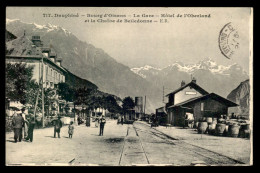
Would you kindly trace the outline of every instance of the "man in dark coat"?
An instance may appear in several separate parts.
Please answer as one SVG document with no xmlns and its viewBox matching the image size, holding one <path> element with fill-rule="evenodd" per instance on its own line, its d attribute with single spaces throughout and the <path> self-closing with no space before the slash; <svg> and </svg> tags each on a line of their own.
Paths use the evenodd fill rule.
<svg viewBox="0 0 260 173">
<path fill-rule="evenodd" d="M 56 133 L 58 133 L 58 138 L 60 138 L 60 128 L 62 128 L 62 123 L 60 119 L 62 117 L 58 116 L 58 119 L 55 121 L 53 122 L 55 123 L 54 126 L 54 138 L 56 138 Z"/>
<path fill-rule="evenodd" d="M 102 116 L 99 121 L 100 121 L 100 131 L 99 136 L 103 136 L 104 126 L 106 122 L 106 121 L 103 115 Z"/>
<path fill-rule="evenodd" d="M 15 115 L 13 119 L 12 118 L 12 123 L 14 131 L 14 139 L 16 143 L 18 138 L 19 142 L 21 142 L 22 138 L 22 129 L 24 125 L 24 120 L 22 116 L 20 115 Z"/>
<path fill-rule="evenodd" d="M 35 124 L 35 120 L 34 117 L 31 117 L 29 122 L 28 129 L 28 135 L 26 139 L 27 141 L 28 139 L 31 143 L 33 140 L 33 132 Z"/>
</svg>

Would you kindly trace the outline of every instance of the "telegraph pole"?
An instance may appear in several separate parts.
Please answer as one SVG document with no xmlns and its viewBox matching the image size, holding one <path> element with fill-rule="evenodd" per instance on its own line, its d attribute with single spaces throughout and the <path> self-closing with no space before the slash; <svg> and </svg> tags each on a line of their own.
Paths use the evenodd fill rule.
<svg viewBox="0 0 260 173">
<path fill-rule="evenodd" d="M 36 110 L 38 103 L 39 94 L 40 86 L 39 87 L 39 88 L 37 92 L 36 103 L 35 102 L 34 115 L 34 123 L 36 120 Z"/>
<path fill-rule="evenodd" d="M 164 85 L 163 87 L 163 104 L 164 102 Z"/>
<path fill-rule="evenodd" d="M 146 102 L 146 96 L 145 96 L 144 109 L 144 116 L 145 114 Z"/>
<path fill-rule="evenodd" d="M 44 93 L 43 78 L 43 67 L 44 69 L 43 60 L 43 56 L 42 59 L 42 67 L 41 71 L 42 77 L 41 75 L 42 79 L 42 82 L 41 80 L 42 84 L 42 123 L 43 129 L 45 127 L 44 118 Z"/>
</svg>

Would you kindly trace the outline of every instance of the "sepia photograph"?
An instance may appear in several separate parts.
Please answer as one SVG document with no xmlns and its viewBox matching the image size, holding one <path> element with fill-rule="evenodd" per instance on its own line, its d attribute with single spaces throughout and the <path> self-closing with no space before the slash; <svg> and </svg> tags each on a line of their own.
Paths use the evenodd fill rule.
<svg viewBox="0 0 260 173">
<path fill-rule="evenodd" d="M 5 24 L 5 166 L 176 166 L 253 166 L 253 8 L 249 7 L 47 7 L 7 6 Z"/>
</svg>

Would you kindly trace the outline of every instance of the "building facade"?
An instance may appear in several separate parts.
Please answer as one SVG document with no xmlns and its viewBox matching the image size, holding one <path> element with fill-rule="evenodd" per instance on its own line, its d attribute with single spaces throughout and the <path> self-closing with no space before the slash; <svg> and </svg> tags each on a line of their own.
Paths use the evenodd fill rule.
<svg viewBox="0 0 260 173">
<path fill-rule="evenodd" d="M 40 83 L 41 79 L 42 76 L 43 78 L 43 87 L 46 88 L 54 88 L 55 84 L 65 82 L 65 75 L 66 71 L 61 65 L 62 59 L 57 57 L 57 55 L 53 49 L 52 48 L 42 47 L 42 44 L 39 36 L 34 36 L 33 35 L 32 40 L 29 40 L 24 36 L 11 41 L 13 42 L 9 49 L 11 53 L 6 55 L 6 63 L 25 63 L 29 66 L 33 66 L 33 75 L 32 79 L 36 79 L 34 80 L 38 83 Z M 22 45 L 16 45 L 22 42 L 26 42 L 27 44 L 26 49 L 23 53 L 19 53 L 19 48 L 20 50 Z"/>
<path fill-rule="evenodd" d="M 43 88 L 50 88 L 54 89 L 55 95 L 55 99 L 48 108 L 45 108 L 45 113 L 48 115 L 53 114 L 53 112 L 59 113 L 61 103 L 64 104 L 64 101 L 58 99 L 58 95 L 56 93 L 55 86 L 59 83 L 65 82 L 65 75 L 67 72 L 61 65 L 62 59 L 58 57 L 53 48 L 43 47 L 42 41 L 40 40 L 40 36 L 33 36 L 29 40 L 24 34 L 23 36 L 10 41 L 6 43 L 7 50 L 6 57 L 6 63 L 13 63 L 11 64 L 20 63 L 24 63 L 28 66 L 33 66 L 33 74 L 32 79 L 34 79 L 38 84 L 42 84 Z M 12 102 L 9 104 L 15 107 L 19 107 L 19 103 Z M 55 107 L 55 110 L 52 108 Z"/>
<path fill-rule="evenodd" d="M 168 94 L 168 103 L 166 104 L 167 116 L 167 123 L 176 126 L 183 126 L 186 114 L 192 115 L 195 122 L 198 122 L 200 118 L 205 117 L 218 117 L 222 115 L 228 115 L 228 108 L 231 107 L 238 106 L 237 104 L 230 101 L 214 93 L 209 93 L 202 88 L 197 84 L 196 85 L 196 80 L 192 80 L 189 84 L 185 84 L 183 80 L 180 88 Z"/>
</svg>

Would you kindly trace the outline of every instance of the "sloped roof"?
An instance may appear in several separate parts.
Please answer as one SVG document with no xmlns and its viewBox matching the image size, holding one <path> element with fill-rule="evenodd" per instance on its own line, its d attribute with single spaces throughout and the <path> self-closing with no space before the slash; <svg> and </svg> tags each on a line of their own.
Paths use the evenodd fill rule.
<svg viewBox="0 0 260 173">
<path fill-rule="evenodd" d="M 166 106 L 163 106 L 158 108 L 155 110 L 162 109 Z"/>
<path fill-rule="evenodd" d="M 173 105 L 167 108 L 172 108 L 180 106 L 184 106 L 188 105 L 193 104 L 196 102 L 203 100 L 209 99 L 210 98 L 222 103 L 229 107 L 232 107 L 237 106 L 239 105 L 235 103 L 218 95 L 214 93 L 210 93 L 210 94 L 205 95 L 192 98 L 180 103 Z"/>
<path fill-rule="evenodd" d="M 6 58 L 18 58 L 35 59 L 39 59 L 43 58 L 44 60 L 60 69 L 65 72 L 67 72 L 63 67 L 59 66 L 54 62 L 53 62 L 46 56 L 41 52 L 51 51 L 56 54 L 54 50 L 54 49 L 46 47 L 37 47 L 37 46 L 33 44 L 34 43 L 25 36 L 21 36 L 23 37 L 19 37 L 6 43 L 6 47 L 7 51 L 6 54 Z"/>
<path fill-rule="evenodd" d="M 158 112 L 165 112 L 165 107 L 163 106 L 164 107 L 160 107 L 155 110 Z"/>
<path fill-rule="evenodd" d="M 23 37 L 19 37 L 6 43 L 7 51 L 7 55 L 16 56 L 41 56 L 42 54 L 41 49 L 35 46 L 26 36 L 21 36 Z"/>
<path fill-rule="evenodd" d="M 189 86 L 195 89 L 203 95 L 208 94 L 209 94 L 207 91 L 202 88 L 197 84 L 196 83 L 191 81 L 190 83 L 186 84 L 183 86 L 168 94 L 165 96 L 168 96 L 172 94 L 174 94 L 180 91 Z"/>
<path fill-rule="evenodd" d="M 6 30 L 5 31 L 5 37 L 6 35 L 5 39 L 6 37 L 6 42 L 10 41 L 17 38 L 17 37 L 10 32 Z"/>
</svg>

